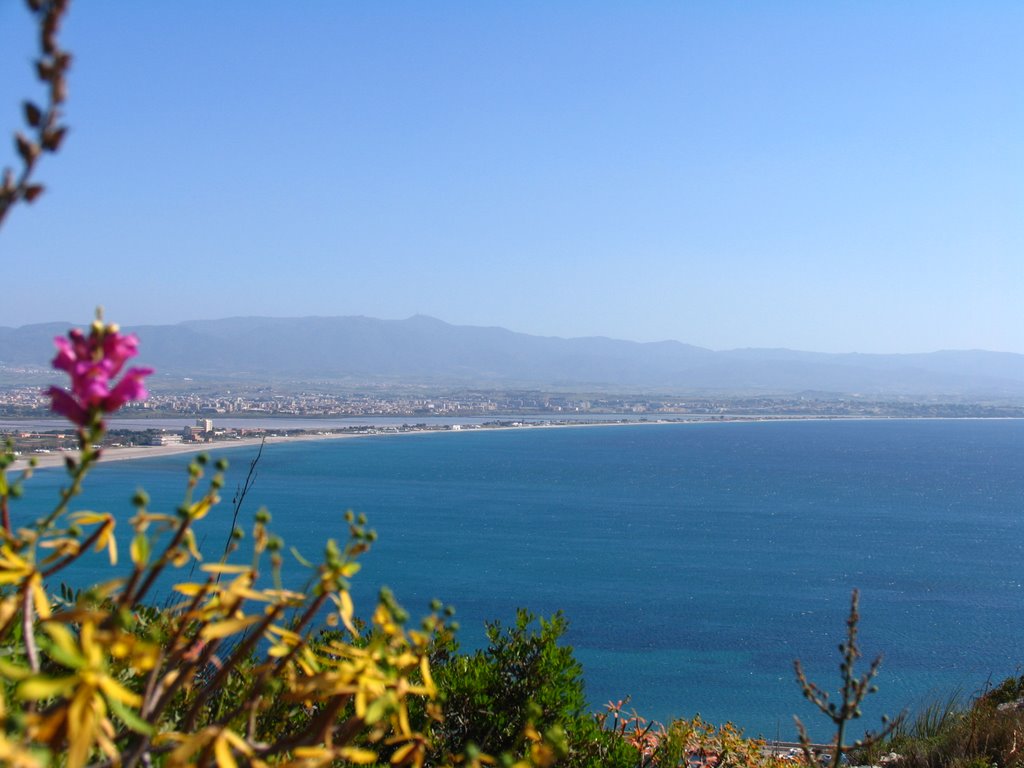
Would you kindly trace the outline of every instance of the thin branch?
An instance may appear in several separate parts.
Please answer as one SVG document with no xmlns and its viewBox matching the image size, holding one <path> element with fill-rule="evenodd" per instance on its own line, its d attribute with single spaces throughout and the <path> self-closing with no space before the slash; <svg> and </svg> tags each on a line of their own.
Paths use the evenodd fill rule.
<svg viewBox="0 0 1024 768">
<path fill-rule="evenodd" d="M 261 458 L 267 435 L 263 435 L 257 454 L 250 462 L 249 468 L 245 479 L 241 486 L 237 487 L 235 495 L 232 500 L 233 506 L 233 515 L 224 549 L 224 559 L 228 555 L 233 535 L 242 504 L 246 496 L 253 486 L 257 477 L 256 468 Z"/>
<path fill-rule="evenodd" d="M 55 153 L 59 148 L 68 129 L 61 122 L 61 106 L 66 100 L 67 89 L 65 76 L 71 64 L 71 55 L 60 48 L 57 42 L 57 35 L 71 0 L 27 0 L 29 11 L 35 16 L 40 30 L 39 56 L 34 63 L 38 80 L 47 86 L 45 104 L 41 107 L 30 101 L 25 101 L 23 107 L 28 136 L 19 131 L 15 133 L 15 145 L 22 167 L 17 173 L 11 168 L 5 168 L 0 181 L 0 226 L 12 207 L 20 201 L 31 203 L 43 192 L 43 185 L 33 182 L 33 176 L 43 152 Z"/>
<path fill-rule="evenodd" d="M 804 696 L 835 725 L 836 731 L 832 744 L 831 768 L 839 768 L 843 755 L 852 749 L 866 747 L 879 742 L 893 731 L 900 719 L 890 721 L 883 717 L 883 723 L 887 723 L 879 733 L 867 733 L 853 744 L 847 744 L 844 740 L 849 722 L 861 716 L 861 705 L 868 695 L 877 691 L 872 682 L 878 672 L 883 657 L 879 656 L 869 665 L 868 671 L 858 677 L 855 672 L 855 663 L 862 656 L 857 641 L 859 619 L 859 593 L 855 588 L 851 595 L 850 611 L 846 621 L 847 631 L 846 641 L 838 646 L 843 659 L 840 668 L 842 679 L 839 703 L 829 701 L 829 693 L 812 681 L 808 680 L 799 660 L 794 661 L 796 676 Z M 794 717 L 802 749 L 808 761 L 813 762 L 811 741 L 805 727 L 798 717 Z"/>
<path fill-rule="evenodd" d="M 80 545 L 78 551 L 73 554 L 67 556 L 42 572 L 43 578 L 48 578 L 74 562 L 86 553 L 96 542 L 99 538 L 109 527 L 112 523 L 108 522 L 101 525 L 85 540 Z"/>
<path fill-rule="evenodd" d="M 23 640 L 30 669 L 35 673 L 39 673 L 40 665 L 34 635 L 34 610 L 33 606 L 31 584 L 30 580 L 26 580 L 23 590 L 22 599 L 22 624 Z"/>
<path fill-rule="evenodd" d="M 200 691 L 185 718 L 186 729 L 194 729 L 200 710 L 219 688 L 231 670 L 240 663 L 256 644 L 266 630 L 277 618 L 283 607 L 277 604 L 271 608 L 264 617 L 252 630 L 248 637 L 237 646 L 232 655 L 223 665 L 205 687 Z"/>
</svg>

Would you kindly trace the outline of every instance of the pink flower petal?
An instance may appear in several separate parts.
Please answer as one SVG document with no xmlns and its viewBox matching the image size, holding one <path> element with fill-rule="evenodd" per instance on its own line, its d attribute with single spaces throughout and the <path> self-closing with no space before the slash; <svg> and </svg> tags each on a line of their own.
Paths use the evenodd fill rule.
<svg viewBox="0 0 1024 768">
<path fill-rule="evenodd" d="M 124 335 L 117 333 L 111 333 L 106 335 L 103 341 L 103 364 L 109 376 L 116 376 L 128 359 L 137 355 L 138 340 L 134 334 Z"/>
<path fill-rule="evenodd" d="M 70 393 L 55 387 L 48 390 L 53 410 L 66 416 L 74 423 L 83 426 L 100 412 L 112 413 L 129 401 L 146 399 L 147 393 L 142 379 L 154 372 L 150 368 L 131 368 L 112 389 L 112 380 L 121 370 L 128 359 L 138 354 L 138 338 L 133 334 L 123 335 L 109 327 L 101 329 L 94 327 L 88 336 L 78 329 L 70 329 L 67 339 L 58 337 L 55 341 L 58 351 L 52 362 L 54 367 L 67 372 L 71 380 Z"/>
<path fill-rule="evenodd" d="M 72 396 L 65 391 L 56 387 L 51 387 L 47 392 L 51 399 L 51 407 L 53 411 L 67 417 L 71 422 L 80 426 L 85 426 L 88 420 L 87 413 Z"/>
<path fill-rule="evenodd" d="M 102 406 L 105 412 L 112 413 L 129 401 L 137 401 L 145 399 L 148 395 L 144 385 L 143 377 L 153 374 L 153 369 L 143 368 L 131 368 L 105 399 Z"/>
</svg>

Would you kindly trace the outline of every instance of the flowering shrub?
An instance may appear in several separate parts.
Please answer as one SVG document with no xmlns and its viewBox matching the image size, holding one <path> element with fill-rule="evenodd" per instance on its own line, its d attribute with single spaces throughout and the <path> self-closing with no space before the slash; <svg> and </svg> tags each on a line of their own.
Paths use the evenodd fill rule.
<svg viewBox="0 0 1024 768">
<path fill-rule="evenodd" d="M 65 416 L 80 429 L 104 429 L 103 415 L 115 412 L 129 401 L 144 400 L 147 394 L 142 380 L 154 372 L 148 368 L 131 368 L 113 388 L 110 383 L 121 371 L 126 361 L 137 355 L 138 340 L 134 335 L 122 335 L 116 325 L 105 325 L 98 316 L 87 336 L 78 329 L 70 330 L 68 339 L 56 338 L 55 342 L 59 351 L 53 361 L 53 367 L 67 372 L 71 379 L 71 392 L 55 387 L 48 389 L 54 411 Z"/>
<path fill-rule="evenodd" d="M 634 711 L 629 713 L 625 712 L 626 700 L 606 704 L 605 711 L 596 716 L 600 729 L 615 734 L 635 750 L 636 764 L 639 768 L 660 768 L 682 766 L 762 766 L 766 768 L 780 764 L 775 757 L 766 753 L 764 740 L 744 738 L 741 730 L 730 722 L 718 727 L 705 721 L 698 715 L 691 719 L 677 718 L 667 725 L 641 717 Z"/>
<path fill-rule="evenodd" d="M 283 541 L 271 532 L 269 513 L 259 511 L 249 532 L 246 558 L 237 557 L 245 536 L 236 528 L 231 544 L 218 560 L 206 561 L 196 546 L 195 526 L 218 504 L 226 463 L 213 465 L 203 454 L 190 463 L 184 501 L 173 514 L 151 510 L 145 492 L 135 493 L 128 562 L 111 580 L 53 599 L 47 585 L 91 549 L 105 550 L 111 569 L 119 565 L 113 514 L 69 510 L 90 468 L 99 458 L 106 417 L 131 400 L 144 398 L 147 368 L 131 368 L 115 381 L 137 349 L 137 340 L 98 318 L 87 334 L 76 330 L 58 341 L 54 367 L 70 375 L 70 389 L 50 388 L 53 408 L 76 424 L 80 453 L 65 462 L 70 479 L 52 512 L 34 521 L 12 521 L 9 501 L 21 494 L 33 471 L 10 472 L 16 456 L 9 444 L 0 457 L 0 764 L 19 766 L 87 766 L 188 765 L 313 767 L 337 764 L 423 765 L 427 753 L 429 725 L 441 719 L 428 651 L 448 632 L 438 606 L 417 629 L 407 628 L 407 615 L 384 590 L 367 626 L 356 622 L 348 580 L 359 570 L 358 560 L 375 538 L 362 519 L 346 513 L 347 542 L 327 541 L 320 565 L 299 561 L 311 573 L 307 588 L 301 593 L 282 588 Z M 521 766 L 551 764 L 556 751 L 528 726 L 520 739 Z M 148 603 L 159 580 L 187 566 L 197 567 L 203 578 L 173 584 L 173 599 L 162 609 Z M 451 756 L 452 762 L 475 766 L 494 761 L 479 751 Z M 411 705 L 419 728 L 411 726 Z M 322 635 L 323 624 L 337 629 Z"/>
</svg>

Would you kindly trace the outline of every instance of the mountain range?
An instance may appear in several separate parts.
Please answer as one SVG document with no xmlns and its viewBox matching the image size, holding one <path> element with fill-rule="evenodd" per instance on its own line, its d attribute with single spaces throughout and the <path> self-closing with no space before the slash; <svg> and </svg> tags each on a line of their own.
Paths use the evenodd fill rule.
<svg viewBox="0 0 1024 768">
<path fill-rule="evenodd" d="M 837 354 L 754 348 L 716 351 L 675 341 L 641 343 L 600 337 L 566 338 L 533 336 L 496 327 L 458 326 L 419 314 L 404 320 L 384 320 L 360 316 L 287 318 L 245 317 L 133 327 L 140 339 L 139 363 L 157 368 L 162 380 L 178 377 L 255 381 L 262 379 L 359 383 L 376 381 L 497 388 L 526 387 L 737 394 L 789 395 L 809 392 L 873 396 L 944 396 L 962 398 L 1024 398 L 1024 355 L 977 350 L 903 354 Z M 6 378 L 15 367 L 46 367 L 52 354 L 52 337 L 66 333 L 69 323 L 47 323 L 0 329 L 0 361 Z"/>
</svg>

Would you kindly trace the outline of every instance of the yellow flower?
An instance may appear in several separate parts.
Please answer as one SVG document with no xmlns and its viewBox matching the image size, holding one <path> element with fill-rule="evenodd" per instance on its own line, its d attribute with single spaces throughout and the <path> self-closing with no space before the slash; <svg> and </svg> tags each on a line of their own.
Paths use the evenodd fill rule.
<svg viewBox="0 0 1024 768">
<path fill-rule="evenodd" d="M 44 700 L 60 697 L 68 702 L 65 707 L 55 707 L 36 724 L 37 735 L 54 750 L 62 748 L 61 723 L 66 727 L 67 768 L 78 768 L 86 764 L 93 749 L 97 747 L 110 758 L 115 758 L 117 751 L 109 736 L 114 730 L 107 713 L 111 710 L 131 729 L 147 733 L 151 727 L 133 710 L 141 705 L 142 697 L 127 689 L 110 674 L 107 666 L 108 648 L 117 647 L 124 653 L 136 643 L 130 636 L 111 637 L 111 633 L 98 631 L 92 616 L 86 616 L 77 638 L 64 624 L 53 621 L 44 622 L 42 627 L 49 640 L 40 644 L 54 661 L 71 670 L 71 674 L 58 677 L 32 675 L 21 681 L 16 689 L 18 697 L 24 700 Z M 146 649 L 141 649 L 141 656 L 147 656 Z"/>
</svg>

